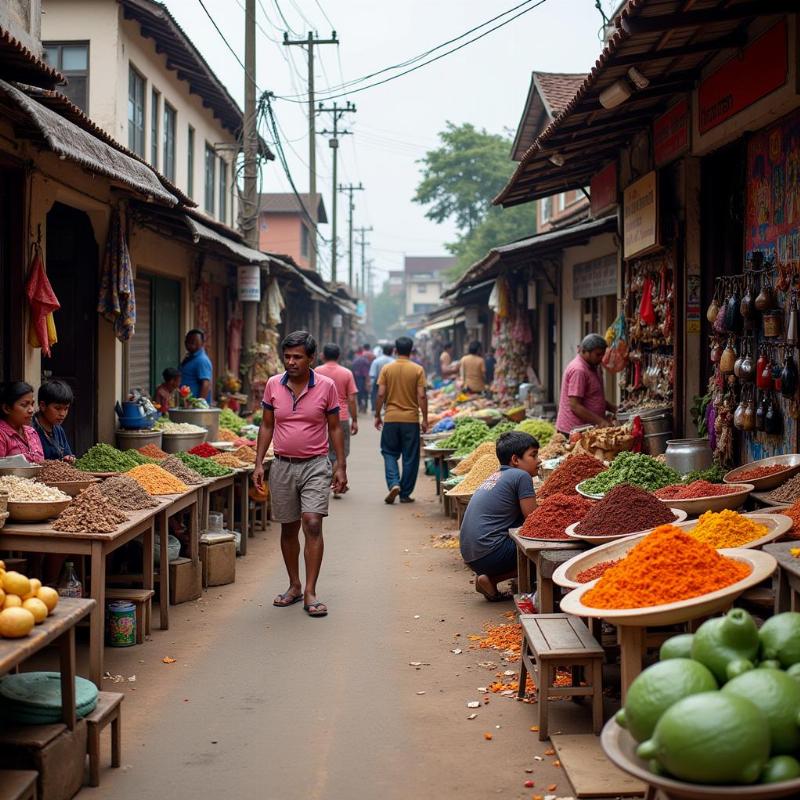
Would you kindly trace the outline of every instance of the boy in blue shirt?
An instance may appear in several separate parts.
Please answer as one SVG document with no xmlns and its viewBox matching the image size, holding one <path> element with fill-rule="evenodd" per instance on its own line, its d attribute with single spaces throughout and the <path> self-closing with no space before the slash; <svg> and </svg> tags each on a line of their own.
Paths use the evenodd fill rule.
<svg viewBox="0 0 800 800">
<path fill-rule="evenodd" d="M 517 577 L 517 547 L 508 534 L 510 528 L 521 526 L 525 519 L 536 507 L 536 502 L 532 479 L 538 472 L 540 462 L 538 458 L 539 443 L 534 437 L 520 431 L 511 431 L 500 435 L 495 448 L 501 468 L 484 481 L 471 498 L 462 521 L 460 532 L 460 548 L 463 559 L 476 574 L 475 587 L 488 601 L 493 602 L 511 599 L 512 594 L 498 591 L 498 583 Z"/>
<path fill-rule="evenodd" d="M 182 383 L 190 388 L 193 397 L 204 399 L 211 403 L 211 382 L 213 375 L 212 363 L 205 350 L 204 345 L 205 336 L 203 330 L 193 329 L 186 334 L 185 343 L 187 354 L 180 365 L 180 370 Z"/>
<path fill-rule="evenodd" d="M 58 379 L 53 379 L 42 384 L 38 392 L 39 411 L 34 415 L 32 423 L 41 441 L 45 459 L 52 460 L 63 460 L 70 463 L 74 462 L 75 458 L 62 425 L 74 400 L 74 396 L 71 388 L 65 381 Z"/>
</svg>

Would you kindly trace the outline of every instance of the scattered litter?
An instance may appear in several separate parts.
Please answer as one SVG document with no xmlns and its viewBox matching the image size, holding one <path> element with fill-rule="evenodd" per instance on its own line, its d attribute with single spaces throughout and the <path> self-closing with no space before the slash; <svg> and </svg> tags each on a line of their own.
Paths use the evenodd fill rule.
<svg viewBox="0 0 800 800">
<path fill-rule="evenodd" d="M 530 731 L 533 732 L 538 732 L 540 729 L 538 725 L 535 725 L 530 727 Z"/>
<path fill-rule="evenodd" d="M 418 662 L 414 661 L 416 662 L 409 662 L 409 665 L 413 667 L 417 667 L 422 666 L 422 662 Z"/>
<path fill-rule="evenodd" d="M 523 784 L 525 788 L 532 788 L 535 786 L 534 781 L 530 780 L 526 780 Z"/>
<path fill-rule="evenodd" d="M 467 719 L 470 720 L 476 719 L 478 715 L 477 713 L 473 713 L 469 715 L 468 715 Z"/>
<path fill-rule="evenodd" d="M 135 682 L 136 680 L 136 675 L 132 675 L 127 678 L 128 682 Z"/>
<path fill-rule="evenodd" d="M 414 615 L 414 619 L 420 619 L 420 615 Z"/>
<path fill-rule="evenodd" d="M 556 751 L 552 748 L 548 748 L 544 753 L 545 756 L 551 756 L 555 755 Z"/>
<path fill-rule="evenodd" d="M 485 740 L 489 741 L 493 740 L 493 734 L 489 732 L 484 732 L 483 736 Z"/>
<path fill-rule="evenodd" d="M 539 761 L 543 761 L 543 758 L 540 756 L 534 756 L 534 760 Z"/>
<path fill-rule="evenodd" d="M 163 663 L 168 664 L 176 663 L 176 659 L 173 658 L 169 656 L 166 656 L 161 659 Z"/>
<path fill-rule="evenodd" d="M 483 693 L 487 692 L 487 687 L 479 687 L 478 686 L 477 691 Z"/>
<path fill-rule="evenodd" d="M 471 701 L 466 704 L 468 708 L 479 708 L 481 705 L 480 701 Z"/>
<path fill-rule="evenodd" d="M 451 653 L 457 655 L 461 654 L 463 652 L 462 649 L 458 648 L 451 650 Z"/>
<path fill-rule="evenodd" d="M 506 676 L 513 676 L 517 674 L 517 670 L 505 670 L 503 674 Z"/>
<path fill-rule="evenodd" d="M 424 691 L 417 691 L 416 694 L 419 695 L 425 695 L 426 692 Z"/>
</svg>

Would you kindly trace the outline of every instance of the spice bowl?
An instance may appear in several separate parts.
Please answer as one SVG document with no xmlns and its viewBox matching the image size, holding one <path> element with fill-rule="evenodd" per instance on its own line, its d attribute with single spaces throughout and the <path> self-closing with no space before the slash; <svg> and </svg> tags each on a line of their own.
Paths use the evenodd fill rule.
<svg viewBox="0 0 800 800">
<path fill-rule="evenodd" d="M 698 516 L 708 511 L 717 512 L 727 509 L 735 510 L 743 505 L 754 488 L 753 484 L 731 484 L 727 486 L 738 487 L 736 491 L 727 494 L 688 499 L 666 498 L 660 498 L 663 503 L 667 504 L 670 508 L 684 510 L 688 516 Z"/>
<path fill-rule="evenodd" d="M 16 502 L 8 501 L 8 511 L 11 520 L 22 522 L 41 522 L 56 517 L 69 506 L 72 501 L 72 499 L 56 501 Z"/>
<path fill-rule="evenodd" d="M 93 477 L 83 480 L 68 481 L 56 482 L 44 482 L 49 486 L 58 489 L 71 497 L 76 497 L 79 493 L 93 484 L 99 482 L 99 478 Z"/>
<path fill-rule="evenodd" d="M 594 494 L 588 492 L 583 489 L 583 484 L 587 481 L 583 481 L 574 486 L 577 493 L 584 497 L 588 499 L 596 500 L 600 500 L 604 498 L 605 494 L 606 493 Z"/>
<path fill-rule="evenodd" d="M 576 532 L 576 528 L 582 523 L 579 521 L 572 524 L 566 528 L 565 533 L 569 538 L 581 540 L 591 544 L 604 544 L 616 541 L 630 537 L 638 537 L 650 533 L 654 528 L 638 531 L 620 534 L 598 535 L 583 535 Z M 670 508 L 674 516 L 674 522 L 664 524 L 676 524 L 684 522 L 688 515 L 686 511 L 678 508 Z"/>
<path fill-rule="evenodd" d="M 751 462 L 728 472 L 723 478 L 723 482 L 727 484 L 736 483 L 748 483 L 753 485 L 754 491 L 765 492 L 777 488 L 800 471 L 800 454 L 795 453 L 770 457 Z M 745 478 L 739 476 L 746 475 L 749 470 L 765 467 L 770 467 L 780 465 L 786 467 L 783 471 L 760 478 Z"/>
</svg>

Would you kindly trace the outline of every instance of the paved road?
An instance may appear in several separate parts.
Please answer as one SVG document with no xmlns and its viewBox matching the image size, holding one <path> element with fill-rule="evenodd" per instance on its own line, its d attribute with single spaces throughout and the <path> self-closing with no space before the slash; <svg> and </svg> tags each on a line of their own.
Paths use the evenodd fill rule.
<svg viewBox="0 0 800 800">
<path fill-rule="evenodd" d="M 500 622 L 508 606 L 488 605 L 474 592 L 456 551 L 431 548 L 431 536 L 453 526 L 440 513 L 431 478 L 420 477 L 416 505 L 386 507 L 377 433 L 370 427 L 354 438 L 349 472 L 353 491 L 332 504 L 332 515 L 325 523 L 326 553 L 318 594 L 331 608 L 328 618 L 309 619 L 299 604 L 283 610 L 271 607 L 272 597 L 287 587 L 275 526 L 252 541 L 247 558 L 237 560 L 237 583 L 207 591 L 202 600 L 173 608 L 170 632 L 154 630 L 152 640 L 137 648 L 106 652 L 109 671 L 137 680 L 107 687 L 125 690 L 123 770 L 104 770 L 100 790 L 85 789 L 80 796 L 135 800 L 224 797 L 260 800 L 328 800 L 459 797 L 468 800 L 494 796 L 530 798 L 525 768 L 535 767 L 537 787 L 562 781 L 558 794 L 571 794 L 560 772 L 532 758 L 545 750 L 528 728 L 535 723 L 534 707 L 496 696 L 469 722 L 466 702 L 481 697 L 476 690 L 492 681 L 496 671 L 478 666 L 478 662 L 499 659 L 492 651 L 470 650 L 467 636 L 488 621 Z M 176 658 L 175 664 L 162 664 L 164 655 Z M 586 730 L 581 716 L 573 729 Z M 493 741 L 485 741 L 482 733 L 492 731 Z"/>
</svg>

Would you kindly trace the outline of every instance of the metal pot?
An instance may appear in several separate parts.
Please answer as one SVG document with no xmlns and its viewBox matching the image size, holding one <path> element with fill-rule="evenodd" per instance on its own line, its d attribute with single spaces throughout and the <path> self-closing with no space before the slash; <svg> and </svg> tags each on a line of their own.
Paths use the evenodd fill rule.
<svg viewBox="0 0 800 800">
<path fill-rule="evenodd" d="M 169 416 L 172 421 L 180 423 L 189 423 L 206 428 L 208 432 L 207 441 L 215 441 L 218 439 L 219 425 L 219 417 L 222 410 L 218 408 L 200 409 L 187 409 L 169 408 Z"/>
<path fill-rule="evenodd" d="M 671 410 L 661 409 L 653 413 L 639 414 L 642 421 L 643 430 L 645 435 L 652 434 L 659 434 L 672 431 L 673 427 L 673 418 Z"/>
<path fill-rule="evenodd" d="M 672 438 L 673 433 L 671 430 L 660 433 L 645 434 L 644 439 L 644 448 L 647 454 L 654 457 L 665 453 L 668 441 Z"/>
<path fill-rule="evenodd" d="M 136 449 L 151 444 L 160 448 L 162 443 L 162 434 L 161 430 L 147 431 L 116 430 L 116 440 L 117 448 L 121 450 Z"/>
<path fill-rule="evenodd" d="M 186 451 L 206 441 L 207 433 L 203 432 L 200 433 L 163 433 L 161 448 L 168 453 L 176 453 Z"/>
<path fill-rule="evenodd" d="M 702 470 L 710 468 L 713 462 L 713 454 L 707 438 L 690 438 L 688 439 L 669 439 L 666 443 L 665 457 L 667 465 L 683 475 L 696 470 Z"/>
</svg>

